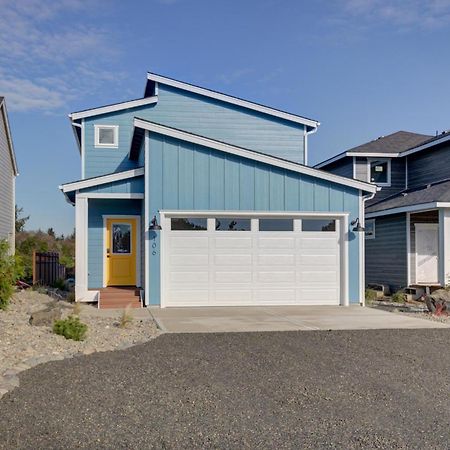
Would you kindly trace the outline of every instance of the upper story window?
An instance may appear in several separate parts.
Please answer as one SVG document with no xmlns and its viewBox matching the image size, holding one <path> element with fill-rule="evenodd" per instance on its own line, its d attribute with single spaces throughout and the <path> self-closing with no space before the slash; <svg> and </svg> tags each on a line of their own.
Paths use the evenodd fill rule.
<svg viewBox="0 0 450 450">
<path fill-rule="evenodd" d="M 119 127 L 116 125 L 95 125 L 95 147 L 109 147 L 118 148 L 118 135 Z"/>
<path fill-rule="evenodd" d="M 374 184 L 381 186 L 390 186 L 391 182 L 391 163 L 390 159 L 368 159 L 369 177 L 369 181 Z"/>
</svg>

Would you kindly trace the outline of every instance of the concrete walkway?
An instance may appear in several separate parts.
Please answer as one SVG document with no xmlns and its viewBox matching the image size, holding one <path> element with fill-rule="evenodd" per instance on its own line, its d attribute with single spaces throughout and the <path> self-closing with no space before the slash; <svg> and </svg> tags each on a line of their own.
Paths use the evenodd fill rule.
<svg viewBox="0 0 450 450">
<path fill-rule="evenodd" d="M 278 307 L 232 307 L 190 308 L 169 308 L 163 309 L 154 307 L 150 308 L 150 312 L 162 330 L 175 333 L 216 332 L 247 332 L 270 331 L 314 330 L 352 330 L 375 329 L 410 329 L 433 328 L 450 328 L 450 325 L 430 320 L 377 310 L 372 308 L 356 306 L 345 307 L 335 306 L 283 306 Z"/>
</svg>

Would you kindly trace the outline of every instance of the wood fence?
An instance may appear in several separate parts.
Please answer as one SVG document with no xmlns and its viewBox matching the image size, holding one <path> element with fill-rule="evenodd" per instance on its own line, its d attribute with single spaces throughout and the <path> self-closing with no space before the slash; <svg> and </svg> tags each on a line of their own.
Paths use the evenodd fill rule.
<svg viewBox="0 0 450 450">
<path fill-rule="evenodd" d="M 47 286 L 51 286 L 58 280 L 66 280 L 66 267 L 59 263 L 59 252 L 33 252 L 33 284 L 39 284 Z"/>
</svg>

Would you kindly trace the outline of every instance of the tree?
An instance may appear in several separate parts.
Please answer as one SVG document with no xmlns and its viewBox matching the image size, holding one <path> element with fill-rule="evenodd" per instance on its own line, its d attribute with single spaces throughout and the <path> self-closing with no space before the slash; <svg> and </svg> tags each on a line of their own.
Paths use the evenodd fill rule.
<svg viewBox="0 0 450 450">
<path fill-rule="evenodd" d="M 23 208 L 19 208 L 18 205 L 15 205 L 15 230 L 16 232 L 20 232 L 24 231 L 25 223 L 29 220 L 30 216 L 22 216 L 23 210 Z"/>
<path fill-rule="evenodd" d="M 54 238 L 56 237 L 55 234 L 55 233 L 52 227 L 50 227 L 49 229 L 48 227 L 47 234 L 50 236 Z"/>
</svg>

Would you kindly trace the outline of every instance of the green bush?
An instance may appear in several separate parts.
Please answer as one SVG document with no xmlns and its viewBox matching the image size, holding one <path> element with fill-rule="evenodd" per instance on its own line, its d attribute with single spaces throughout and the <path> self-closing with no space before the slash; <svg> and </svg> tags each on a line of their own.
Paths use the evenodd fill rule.
<svg viewBox="0 0 450 450">
<path fill-rule="evenodd" d="M 88 328 L 86 324 L 81 323 L 79 318 L 74 316 L 69 316 L 65 319 L 54 321 L 53 329 L 53 333 L 64 336 L 67 339 L 71 339 L 77 341 L 83 341 Z"/>
<path fill-rule="evenodd" d="M 5 310 L 9 304 L 12 295 L 14 291 L 14 286 L 17 280 L 21 275 L 21 263 L 20 258 L 16 258 L 15 256 L 10 254 L 10 250 L 9 243 L 5 240 L 0 240 L 0 309 Z"/>
<path fill-rule="evenodd" d="M 62 279 L 58 279 L 53 283 L 52 287 L 61 290 L 66 290 L 66 288 L 65 281 Z"/>
<path fill-rule="evenodd" d="M 371 302 L 376 300 L 377 298 L 377 293 L 375 290 L 371 289 L 366 289 L 365 292 L 365 297 L 366 301 Z"/>
<path fill-rule="evenodd" d="M 392 302 L 399 303 L 404 303 L 406 299 L 405 293 L 402 291 L 396 291 L 392 296 Z"/>
</svg>

